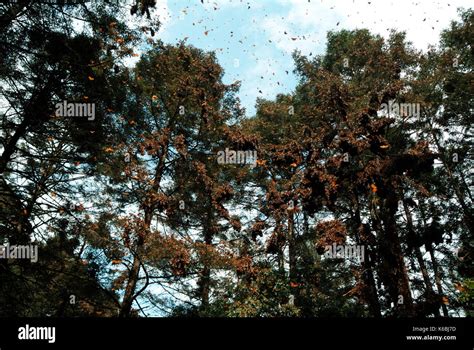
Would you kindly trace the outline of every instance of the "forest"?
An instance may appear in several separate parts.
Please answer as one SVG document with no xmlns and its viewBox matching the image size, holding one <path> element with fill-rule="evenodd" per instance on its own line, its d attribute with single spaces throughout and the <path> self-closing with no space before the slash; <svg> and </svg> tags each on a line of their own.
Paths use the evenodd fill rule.
<svg viewBox="0 0 474 350">
<path fill-rule="evenodd" d="M 328 31 L 325 52 L 311 57 L 294 50 L 293 56 L 297 86 L 294 91 L 256 100 L 255 113 L 249 114 L 240 101 L 240 82 L 224 83 L 225 72 L 214 53 L 188 44 L 185 39 L 173 46 L 160 39 L 160 22 L 153 14 L 155 0 L 135 0 L 126 8 L 115 2 L 86 2 L 74 5 L 22 0 L 0 4 L 0 237 L 0 317 L 368 317 L 468 317 L 474 315 L 474 235 L 473 174 L 474 10 L 458 9 L 458 18 L 443 30 L 438 42 L 425 52 L 412 46 L 403 31 L 392 30 L 387 39 L 366 29 Z"/>
</svg>

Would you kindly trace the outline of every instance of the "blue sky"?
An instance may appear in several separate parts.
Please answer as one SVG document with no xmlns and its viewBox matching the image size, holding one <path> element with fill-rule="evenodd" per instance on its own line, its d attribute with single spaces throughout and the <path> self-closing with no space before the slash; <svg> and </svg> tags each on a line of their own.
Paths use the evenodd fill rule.
<svg viewBox="0 0 474 350">
<path fill-rule="evenodd" d="M 330 30 L 366 28 L 385 37 L 392 28 L 406 31 L 409 39 L 418 49 L 426 49 L 430 43 L 435 44 L 438 40 L 440 31 L 448 26 L 451 20 L 457 18 L 457 7 L 469 8 L 470 2 L 466 0 L 418 0 L 308 0 L 202 0 L 164 0 L 157 0 L 157 7 L 153 14 L 159 16 L 162 26 L 158 35 L 164 42 L 175 43 L 186 38 L 186 42 L 204 50 L 215 52 L 219 62 L 225 71 L 224 81 L 228 84 L 237 80 L 241 81 L 240 98 L 249 115 L 253 115 L 256 97 L 274 98 L 277 93 L 287 93 L 293 90 L 297 81 L 293 71 L 293 60 L 291 55 L 294 50 L 299 50 L 306 55 L 323 54 L 326 43 L 326 33 Z"/>
</svg>

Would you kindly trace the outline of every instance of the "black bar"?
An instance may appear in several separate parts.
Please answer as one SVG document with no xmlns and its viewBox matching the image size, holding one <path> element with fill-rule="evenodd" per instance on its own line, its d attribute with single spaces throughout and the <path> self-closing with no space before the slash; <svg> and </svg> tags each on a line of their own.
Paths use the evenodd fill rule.
<svg viewBox="0 0 474 350">
<path fill-rule="evenodd" d="M 291 349 L 344 349 L 363 349 L 368 348 L 385 349 L 474 349 L 474 323 L 472 318 L 402 319 L 240 319 L 176 318 L 118 319 L 84 319 L 25 318 L 21 319 L 0 319 L 0 350 L 21 349 L 67 349 L 71 348 L 96 349 L 123 349 L 127 344 L 132 350 L 151 345 L 153 349 L 167 348 L 204 347 L 235 348 L 242 349 L 252 348 L 270 349 L 274 346 L 280 348 L 285 344 Z M 19 340 L 19 327 L 35 327 L 55 327 L 55 343 L 50 343 L 46 340 Z M 454 339 L 432 339 L 439 336 L 457 337 Z M 425 339 L 407 339 L 407 336 L 420 336 Z"/>
</svg>

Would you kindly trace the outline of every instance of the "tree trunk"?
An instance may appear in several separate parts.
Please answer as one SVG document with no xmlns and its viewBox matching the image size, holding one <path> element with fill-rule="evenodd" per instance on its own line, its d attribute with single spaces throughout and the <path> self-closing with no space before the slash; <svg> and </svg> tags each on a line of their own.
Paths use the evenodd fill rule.
<svg viewBox="0 0 474 350">
<path fill-rule="evenodd" d="M 365 288 L 364 294 L 369 307 L 369 311 L 372 317 L 381 317 L 381 309 L 378 297 L 378 294 L 375 281 L 373 269 L 374 260 L 371 255 L 371 251 L 366 238 L 362 238 L 356 230 L 356 240 L 357 244 L 365 246 L 366 257 L 362 263 L 362 276 Z M 357 230 L 363 229 L 360 213 L 359 201 L 356 193 L 353 193 L 352 198 L 353 204 L 355 208 L 354 219 L 355 223 L 354 227 Z"/>
<path fill-rule="evenodd" d="M 133 302 L 141 291 L 137 294 L 135 294 L 136 286 L 139 278 L 141 262 L 140 261 L 140 256 L 144 243 L 145 237 L 139 236 L 136 244 L 132 266 L 130 270 L 127 285 L 122 303 L 122 306 L 120 312 L 120 317 L 130 317 Z M 168 155 L 169 143 L 167 142 L 164 146 L 159 158 L 158 164 L 155 170 L 154 180 L 153 182 L 152 191 L 158 192 L 160 188 L 165 165 L 165 161 Z M 154 203 L 150 203 L 144 210 L 144 231 L 145 233 L 149 232 L 153 217 L 154 207 Z M 170 133 L 169 129 L 168 129 L 167 137 L 169 137 Z"/>
<path fill-rule="evenodd" d="M 0 158 L 0 174 L 3 174 L 7 168 L 7 166 L 10 161 L 12 156 L 16 149 L 16 146 L 20 138 L 23 137 L 26 132 L 27 128 L 29 124 L 27 118 L 24 118 L 17 128 L 12 136 L 8 139 L 8 143 L 5 145 L 4 150 Z"/>
<path fill-rule="evenodd" d="M 288 233 L 289 255 L 289 274 L 290 282 L 296 282 L 297 275 L 296 268 L 296 252 L 294 232 L 294 213 L 292 210 L 288 211 Z"/>
<path fill-rule="evenodd" d="M 119 316 L 122 317 L 130 317 L 132 308 L 133 302 L 137 295 L 135 295 L 136 286 L 139 278 L 140 270 L 140 260 L 139 256 L 144 243 L 144 237 L 138 237 L 135 249 L 132 266 L 129 273 L 127 284 Z M 152 218 L 152 214 L 151 210 L 145 210 L 144 228 L 145 232 L 148 232 L 151 224 Z"/>
<path fill-rule="evenodd" d="M 429 244 L 425 244 L 425 246 L 430 255 L 432 262 L 433 272 L 434 270 L 435 281 L 437 288 L 438 294 L 442 297 L 444 297 L 443 290 L 441 282 L 440 274 L 439 273 L 439 269 L 436 258 L 434 254 L 434 250 L 431 243 L 427 243 Z M 448 310 L 446 306 L 443 301 L 441 304 L 444 318 L 449 316 L 448 311 Z"/>
<path fill-rule="evenodd" d="M 407 270 L 404 261 L 399 237 L 397 232 L 396 219 L 396 214 L 398 206 L 398 201 L 393 193 L 393 189 L 387 189 L 388 194 L 383 200 L 383 204 L 381 210 L 381 215 L 383 226 L 382 235 L 378 237 L 380 254 L 382 259 L 381 266 L 382 272 L 381 276 L 388 290 L 391 300 L 395 306 L 396 314 L 400 316 L 409 316 L 413 315 L 413 302 L 411 294 Z"/>
<path fill-rule="evenodd" d="M 199 281 L 200 291 L 201 305 L 201 309 L 205 314 L 209 306 L 210 296 L 211 274 L 211 270 L 207 262 L 204 262 L 203 270 L 202 268 Z M 211 229 L 212 224 L 213 220 L 212 215 L 212 200 L 213 199 L 209 198 L 206 222 L 203 228 L 204 243 L 209 246 L 212 244 L 212 239 L 213 237 Z"/>
<path fill-rule="evenodd" d="M 415 245 L 413 248 L 415 256 L 420 268 L 425 285 L 428 296 L 434 295 L 434 291 L 429 277 L 429 273 L 418 245 Z M 403 205 L 407 220 L 409 239 L 412 242 L 416 242 L 416 235 L 414 230 L 412 216 L 408 206 L 405 200 L 403 200 Z M 435 316 L 439 316 L 439 311 L 435 312 Z"/>
</svg>

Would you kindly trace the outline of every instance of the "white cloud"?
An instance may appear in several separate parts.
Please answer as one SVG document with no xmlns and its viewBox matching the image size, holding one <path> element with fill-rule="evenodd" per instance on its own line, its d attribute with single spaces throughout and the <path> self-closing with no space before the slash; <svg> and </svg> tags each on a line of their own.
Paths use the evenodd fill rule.
<svg viewBox="0 0 474 350">
<path fill-rule="evenodd" d="M 420 49 L 426 49 L 429 44 L 436 44 L 439 40 L 440 31 L 449 26 L 450 21 L 457 18 L 457 7 L 469 7 L 466 0 L 435 1 L 429 0 L 396 0 L 392 1 L 358 0 L 310 0 L 277 0 L 282 5 L 288 7 L 288 11 L 283 17 L 274 15 L 261 22 L 260 27 L 268 32 L 270 38 L 280 50 L 288 52 L 298 49 L 306 53 L 312 49 L 316 43 L 324 42 L 327 30 L 366 28 L 372 32 L 387 37 L 391 29 L 407 32 L 407 39 Z"/>
</svg>

